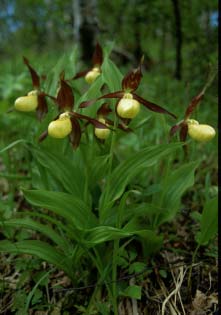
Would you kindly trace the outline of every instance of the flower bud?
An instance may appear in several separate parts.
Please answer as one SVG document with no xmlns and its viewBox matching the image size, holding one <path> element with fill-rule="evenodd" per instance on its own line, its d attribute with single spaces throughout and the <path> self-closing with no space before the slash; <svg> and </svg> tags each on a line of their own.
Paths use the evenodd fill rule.
<svg viewBox="0 0 221 315">
<path fill-rule="evenodd" d="M 215 136 L 216 132 L 214 128 L 208 125 L 204 124 L 188 123 L 188 133 L 191 138 L 197 141 L 202 142 L 206 142 L 210 140 Z"/>
<path fill-rule="evenodd" d="M 101 73 L 99 68 L 96 67 L 94 68 L 86 74 L 85 79 L 88 84 L 92 84 L 95 80 L 100 74 Z"/>
<path fill-rule="evenodd" d="M 125 93 L 123 97 L 119 102 L 117 106 L 117 112 L 120 117 L 124 118 L 128 118 L 132 119 L 133 118 L 138 114 L 140 110 L 140 106 L 139 102 L 134 99 L 133 100 L 133 95 L 130 93 Z"/>
<path fill-rule="evenodd" d="M 107 127 L 106 129 L 104 128 L 100 129 L 102 128 L 95 128 L 95 133 L 96 137 L 103 140 L 107 138 L 108 138 L 108 136 L 110 135 L 110 131 Z M 105 119 L 101 118 L 99 118 L 98 121 L 99 121 L 104 124 L 105 124 Z"/>
<path fill-rule="evenodd" d="M 48 127 L 48 133 L 51 137 L 56 138 L 63 138 L 70 134 L 72 129 L 72 124 L 69 116 L 68 113 L 62 113 L 57 120 L 51 122 Z"/>
<path fill-rule="evenodd" d="M 14 105 L 16 110 L 24 112 L 28 112 L 33 111 L 37 108 L 38 104 L 38 101 L 37 94 L 35 95 L 31 95 L 20 97 L 15 100 L 15 104 Z"/>
</svg>

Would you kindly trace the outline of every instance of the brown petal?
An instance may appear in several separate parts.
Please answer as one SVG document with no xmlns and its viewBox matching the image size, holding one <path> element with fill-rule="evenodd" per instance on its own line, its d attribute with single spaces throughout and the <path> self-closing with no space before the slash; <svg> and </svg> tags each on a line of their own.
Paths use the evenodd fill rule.
<svg viewBox="0 0 221 315">
<path fill-rule="evenodd" d="M 167 114 L 173 117 L 173 118 L 177 118 L 174 114 L 170 112 L 158 105 L 153 103 L 146 100 L 145 100 L 136 94 L 134 93 L 132 93 L 134 98 L 135 99 L 140 103 L 144 105 L 146 107 L 152 111 L 160 113 Z"/>
<path fill-rule="evenodd" d="M 47 130 L 43 132 L 39 137 L 38 141 L 41 142 L 46 139 L 46 138 L 48 135 L 48 131 Z"/>
<path fill-rule="evenodd" d="M 103 103 L 99 109 L 97 111 L 97 116 L 101 116 L 105 117 L 110 113 L 113 111 L 111 110 L 108 103 Z"/>
<path fill-rule="evenodd" d="M 201 92 L 196 96 L 192 99 L 186 110 L 185 115 L 185 119 L 188 119 L 196 107 L 199 102 L 201 101 L 204 96 L 204 92 L 203 91 Z"/>
<path fill-rule="evenodd" d="M 77 118 L 81 119 L 86 120 L 91 124 L 95 126 L 97 128 L 105 129 L 108 128 L 105 124 L 102 123 L 97 120 L 85 115 L 80 114 L 75 112 L 71 112 L 70 115 Z"/>
<path fill-rule="evenodd" d="M 67 109 L 72 110 L 74 103 L 74 96 L 72 90 L 72 88 L 68 85 L 64 79 L 61 79 L 60 82 L 60 88 L 57 95 L 57 102 L 59 109 L 60 110 Z"/>
<path fill-rule="evenodd" d="M 76 118 L 75 119 L 72 115 L 71 120 L 72 126 L 72 130 L 69 136 L 70 141 L 73 147 L 73 149 L 77 149 L 78 145 L 79 146 L 81 138 L 81 128 L 79 123 Z"/>
<path fill-rule="evenodd" d="M 46 95 L 42 92 L 38 94 L 38 105 L 36 110 L 37 116 L 37 118 L 41 121 L 47 113 L 48 112 L 48 108 L 45 96 Z"/>
<path fill-rule="evenodd" d="M 79 106 L 79 108 L 84 108 L 88 107 L 93 104 L 93 103 L 97 101 L 97 99 L 95 99 L 91 100 L 82 102 Z"/>
<path fill-rule="evenodd" d="M 97 99 L 98 100 L 108 98 L 122 98 L 124 96 L 125 92 L 123 91 L 116 91 L 118 92 L 109 93 L 102 96 Z"/>
<path fill-rule="evenodd" d="M 85 108 L 91 105 L 98 100 L 99 100 L 107 98 L 121 98 L 123 97 L 125 93 L 122 91 L 116 91 L 118 92 L 109 93 L 100 97 L 96 99 L 91 100 L 82 102 L 79 106 L 79 108 Z"/>
<path fill-rule="evenodd" d="M 25 66 L 26 64 L 28 68 L 31 75 L 32 81 L 32 83 L 33 87 L 39 89 L 40 87 L 40 80 L 39 76 L 36 71 L 35 71 L 33 67 L 31 67 L 27 58 L 23 56 L 23 60 L 25 64 Z"/>
<path fill-rule="evenodd" d="M 141 67 L 141 63 L 138 68 L 131 71 L 126 75 L 125 76 L 122 81 L 122 89 L 125 90 L 129 90 L 130 92 L 135 91 L 138 87 L 140 83 L 142 76 Z"/>
<path fill-rule="evenodd" d="M 97 43 L 95 49 L 92 59 L 92 62 L 94 66 L 99 65 L 99 66 L 102 65 L 103 61 L 103 52 L 101 47 L 99 43 Z"/>
<path fill-rule="evenodd" d="M 126 132 L 133 132 L 133 130 L 132 129 L 127 127 L 126 125 L 118 123 L 120 124 L 116 125 L 118 126 L 116 127 Z M 114 122 L 113 121 L 106 118 L 105 117 L 105 121 L 106 121 L 108 125 L 114 126 Z"/>
<path fill-rule="evenodd" d="M 181 128 L 181 123 L 179 123 L 171 127 L 169 134 L 170 138 L 171 137 Z"/>
<path fill-rule="evenodd" d="M 83 71 L 76 73 L 78 74 L 74 74 L 76 75 L 70 79 L 69 79 L 66 81 L 73 80 L 74 80 L 85 76 L 88 72 L 92 70 L 93 69 L 88 69 Z"/>
<path fill-rule="evenodd" d="M 182 123 L 182 126 L 180 130 L 180 140 L 185 142 L 187 137 L 188 130 L 188 126 L 187 123 Z"/>
</svg>

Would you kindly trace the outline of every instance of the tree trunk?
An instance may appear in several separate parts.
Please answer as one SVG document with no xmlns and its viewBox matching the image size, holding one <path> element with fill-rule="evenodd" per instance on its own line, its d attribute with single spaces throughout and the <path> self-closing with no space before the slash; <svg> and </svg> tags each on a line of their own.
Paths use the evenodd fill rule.
<svg viewBox="0 0 221 315">
<path fill-rule="evenodd" d="M 181 80 L 182 76 L 182 36 L 181 19 L 181 15 L 179 3 L 179 0 L 172 0 L 173 7 L 175 20 L 175 27 L 176 45 L 176 63 L 175 78 L 179 80 Z"/>
<path fill-rule="evenodd" d="M 80 4 L 80 0 L 72 0 L 73 19 L 73 36 L 74 42 L 79 44 L 80 40 L 80 29 L 82 21 L 81 11 Z"/>
<path fill-rule="evenodd" d="M 90 1 L 85 0 L 81 0 L 82 8 L 81 6 L 82 14 L 82 22 L 80 28 L 80 38 L 82 50 L 82 56 L 83 60 L 87 63 L 91 63 L 92 56 L 94 51 L 95 44 L 98 31 L 97 18 L 97 2 L 96 0 Z"/>
</svg>

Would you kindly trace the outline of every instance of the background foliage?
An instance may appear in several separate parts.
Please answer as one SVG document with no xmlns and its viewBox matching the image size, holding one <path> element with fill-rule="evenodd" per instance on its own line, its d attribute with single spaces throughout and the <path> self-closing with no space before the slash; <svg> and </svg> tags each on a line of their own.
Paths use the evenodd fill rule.
<svg viewBox="0 0 221 315">
<path fill-rule="evenodd" d="M 82 149 L 73 156 L 72 150 L 65 141 L 61 143 L 49 138 L 40 147 L 36 145 L 38 137 L 55 115 L 55 110 L 51 107 L 48 115 L 41 125 L 31 113 L 8 112 L 18 96 L 26 94 L 31 88 L 29 74 L 21 59 L 25 55 L 40 74 L 47 74 L 46 89 L 51 95 L 56 92 L 59 73 L 64 69 L 67 78 L 73 76 L 76 72 L 91 66 L 91 58 L 96 41 L 100 42 L 105 51 L 122 72 L 108 59 L 104 62 L 103 75 L 111 90 L 118 88 L 121 76 L 137 64 L 144 54 L 143 78 L 137 93 L 147 99 L 161 105 L 177 115 L 181 120 L 189 102 L 202 88 L 207 80 L 209 69 L 217 66 L 217 38 L 218 30 L 217 15 L 218 1 L 140 0 L 119 1 L 85 0 L 35 0 L 2 0 L 0 4 L 0 74 L 0 148 L 5 148 L 9 143 L 22 139 L 35 144 L 28 149 L 23 140 L 0 154 L 0 199 L 1 239 L 7 239 L 2 246 L 14 253 L 9 240 L 17 241 L 17 250 L 23 253 L 28 244 L 34 244 L 33 252 L 43 259 L 51 252 L 49 261 L 66 272 L 74 280 L 76 276 L 71 267 L 76 264 L 79 272 L 77 278 L 78 284 L 86 285 L 94 279 L 87 259 L 82 261 L 82 248 L 72 248 L 71 240 L 76 240 L 76 234 L 64 220 L 71 221 L 71 214 L 78 219 L 76 228 L 86 225 L 85 246 L 89 248 L 98 243 L 103 254 L 102 241 L 132 235 L 136 228 L 139 215 L 148 215 L 143 225 L 155 230 L 161 225 L 160 231 L 176 253 L 188 255 L 195 250 L 195 258 L 216 257 L 217 251 L 216 243 L 210 241 L 216 229 L 217 201 L 213 198 L 217 191 L 217 137 L 207 145 L 190 142 L 189 161 L 184 161 L 182 150 L 174 150 L 168 158 L 164 156 L 171 148 L 167 146 L 169 129 L 173 123 L 171 119 L 142 108 L 139 116 L 132 121 L 130 127 L 136 131 L 132 134 L 118 134 L 113 164 L 115 169 L 110 180 L 113 188 L 105 198 L 110 201 L 118 199 L 126 188 L 128 195 L 123 197 L 119 209 L 123 210 L 128 197 L 129 202 L 123 215 L 125 222 L 137 214 L 124 231 L 98 228 L 85 205 L 85 215 L 80 212 L 82 199 L 86 196 L 85 203 L 90 205 L 92 193 L 94 208 L 98 206 L 100 191 L 95 182 L 96 177 L 99 181 L 107 170 L 106 163 L 110 144 L 108 140 L 102 148 L 103 155 L 99 156 L 101 147 L 90 139 L 90 144 L 86 149 L 83 141 Z M 12 270 L 5 270 L 7 256 L 2 263 L 3 274 L 11 274 L 15 268 L 22 276 L 16 284 L 17 291 L 12 306 L 12 311 L 22 314 L 28 310 L 30 302 L 33 308 L 47 308 L 54 303 L 46 298 L 50 271 L 40 268 L 41 259 L 34 258 L 28 264 L 23 257 L 15 259 Z M 215 78 L 193 118 L 217 128 L 217 78 Z M 145 246 L 145 240 L 141 243 L 143 256 L 135 251 L 133 246 L 127 251 L 122 247 L 119 264 L 124 271 L 131 273 L 142 270 L 145 265 L 144 258 L 157 249 Z M 94 97 L 103 82 L 98 78 L 90 89 L 82 79 L 74 83 L 75 104 Z M 157 165 L 146 159 L 145 146 L 163 144 L 156 151 L 161 162 Z M 122 296 L 140 298 L 142 287 L 127 288 L 122 285 L 119 290 Z M 68 258 L 65 263 L 53 247 L 42 243 L 46 238 L 65 252 Z M 189 227 L 186 247 L 182 247 L 183 236 L 178 233 L 184 226 Z M 116 219 L 114 215 L 117 209 L 113 207 L 112 217 L 103 211 L 103 219 L 111 225 Z M 86 312 L 81 304 L 84 299 L 80 294 L 74 298 L 80 314 Z M 75 214 L 71 206 L 64 213 L 62 202 L 79 205 Z M 90 194 L 85 190 L 84 168 L 86 164 Z M 55 212 L 55 203 L 57 213 L 52 216 L 47 213 L 39 213 L 38 206 Z M 163 242 L 160 237 L 150 233 L 153 243 Z M 102 264 L 108 266 L 110 256 L 106 255 Z M 96 304 L 102 314 L 109 314 L 107 310 Z M 84 113 L 95 114 L 95 109 L 89 107 Z M 177 209 L 181 210 L 181 217 L 185 222 L 180 224 Z M 24 201 L 23 192 L 34 208 Z M 0 283 L 0 292 L 4 292 L 5 283 Z M 150 165 L 147 172 L 136 172 Z M 127 169 L 131 162 L 134 166 L 133 172 Z M 43 223 L 48 220 L 51 229 L 46 228 Z M 30 218 L 14 217 L 24 213 Z M 166 223 L 169 219 L 174 220 L 173 226 Z M 39 241 L 36 231 L 44 235 Z M 164 270 L 159 271 L 169 281 Z M 203 282 L 196 287 L 203 290 Z M 30 286 L 27 294 L 25 290 L 28 282 Z M 47 190 L 62 191 L 58 194 Z M 19 308 L 21 304 L 25 304 L 25 309 Z M 57 215 L 63 219 L 58 223 Z M 28 189 L 39 188 L 37 192 Z M 23 229 L 30 226 L 32 231 Z M 71 180 L 76 173 L 76 181 Z M 148 203 L 148 213 L 144 212 Z M 118 186 L 114 186 L 117 177 Z M 87 215 L 88 223 L 83 219 Z M 39 217 L 39 223 L 33 220 Z M 86 92 L 82 97 L 80 91 Z"/>
</svg>

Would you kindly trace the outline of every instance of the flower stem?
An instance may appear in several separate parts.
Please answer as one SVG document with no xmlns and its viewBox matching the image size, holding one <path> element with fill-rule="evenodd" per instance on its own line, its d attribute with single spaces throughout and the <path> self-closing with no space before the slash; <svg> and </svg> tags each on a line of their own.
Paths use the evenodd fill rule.
<svg viewBox="0 0 221 315">
<path fill-rule="evenodd" d="M 195 261 L 196 255 L 200 246 L 201 245 L 198 245 L 195 250 L 192 257 L 192 261 L 189 272 L 188 276 L 187 287 L 188 288 L 188 292 L 191 292 L 191 283 L 192 271 L 193 265 Z"/>
<path fill-rule="evenodd" d="M 113 303 L 114 315 L 118 315 L 117 291 L 117 281 L 116 283 L 117 277 L 117 260 L 119 248 L 119 240 L 114 240 L 113 256 L 112 267 L 112 285 Z"/>
<path fill-rule="evenodd" d="M 106 208 L 107 208 L 108 196 L 110 188 L 110 179 L 112 171 L 112 167 L 114 154 L 114 147 L 116 140 L 116 133 L 115 131 L 118 123 L 118 119 L 116 115 L 115 114 L 114 123 L 114 132 L 113 130 L 111 137 L 112 135 L 111 141 L 109 155 L 108 166 L 107 177 L 106 181 L 105 190 L 103 194 L 103 198 L 101 202 L 100 209 L 100 222 L 103 222 L 103 216 L 105 216 Z"/>
</svg>

